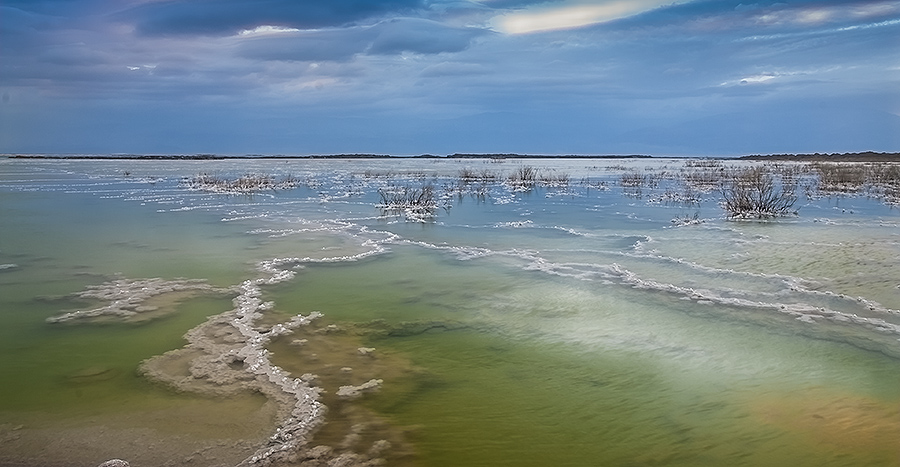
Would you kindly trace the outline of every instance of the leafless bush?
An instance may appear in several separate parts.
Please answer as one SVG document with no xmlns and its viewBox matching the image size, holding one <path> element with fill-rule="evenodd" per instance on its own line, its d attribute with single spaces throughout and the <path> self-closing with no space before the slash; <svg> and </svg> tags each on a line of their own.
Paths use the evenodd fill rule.
<svg viewBox="0 0 900 467">
<path fill-rule="evenodd" d="M 538 181 L 541 186 L 557 188 L 567 188 L 569 185 L 569 175 L 566 173 L 555 173 L 551 172 L 549 173 L 544 173 L 540 174 Z"/>
<path fill-rule="evenodd" d="M 794 192 L 796 187 L 789 179 L 783 178 L 777 180 L 770 170 L 763 166 L 756 166 L 736 172 L 733 177 L 725 182 L 722 188 L 723 202 L 723 207 L 729 216 L 733 218 L 752 218 L 763 219 L 786 216 L 797 213 L 792 209 L 797 199 Z"/>
<path fill-rule="evenodd" d="M 507 179 L 508 185 L 515 191 L 527 191 L 533 189 L 537 181 L 537 171 L 534 167 L 528 166 L 524 166 L 516 169 Z"/>
<path fill-rule="evenodd" d="M 676 186 L 667 188 L 663 193 L 651 199 L 651 202 L 658 202 L 666 205 L 670 205 L 688 207 L 699 207 L 702 200 L 702 194 L 694 189 L 690 184 L 682 183 L 680 187 Z"/>
<path fill-rule="evenodd" d="M 894 163 L 877 163 L 871 165 L 871 175 L 872 183 L 884 185 L 900 185 L 900 164 Z"/>
<path fill-rule="evenodd" d="M 464 168 L 459 171 L 458 179 L 462 184 L 477 183 L 483 183 L 492 182 L 497 179 L 497 174 L 486 169 L 478 171 L 468 168 Z"/>
<path fill-rule="evenodd" d="M 408 186 L 393 186 L 378 189 L 380 201 L 377 207 L 388 213 L 403 214 L 411 220 L 422 221 L 434 217 L 439 206 L 433 185 L 429 184 L 416 188 L 412 188 Z"/>
<path fill-rule="evenodd" d="M 588 189 L 595 189 L 603 191 L 609 191 L 609 183 L 605 180 L 590 179 L 590 178 L 585 177 L 580 180 L 580 185 Z"/>
<path fill-rule="evenodd" d="M 621 175 L 620 180 L 620 186 L 630 188 L 644 187 L 647 183 L 647 176 L 645 173 L 636 171 L 630 171 Z"/>
<path fill-rule="evenodd" d="M 395 175 L 393 171 L 387 170 L 379 170 L 367 169 L 363 174 L 364 177 L 368 179 L 371 178 L 390 178 Z"/>
<path fill-rule="evenodd" d="M 720 166 L 718 167 L 704 167 L 692 170 L 682 172 L 681 177 L 687 185 L 704 192 L 708 192 L 713 191 L 720 186 L 723 180 L 727 175 L 726 169 Z"/>
<path fill-rule="evenodd" d="M 723 161 L 716 159 L 692 159 L 685 161 L 684 166 L 690 168 L 719 168 L 723 166 Z"/>
<path fill-rule="evenodd" d="M 829 163 L 817 162 L 810 165 L 812 171 L 818 175 L 818 182 L 815 188 L 816 192 L 827 194 L 864 194 L 881 198 L 886 202 L 892 204 L 900 204 L 900 165 L 893 162 L 860 163 L 856 162 L 833 162 Z"/>
<path fill-rule="evenodd" d="M 654 188 L 658 187 L 661 181 L 667 176 L 667 172 L 663 171 L 664 172 L 649 171 L 649 172 L 634 170 L 630 170 L 622 174 L 619 180 L 620 186 L 627 188 Z"/>
<path fill-rule="evenodd" d="M 819 178 L 818 189 L 825 192 L 836 193 L 855 193 L 862 189 L 866 183 L 868 178 L 868 171 L 866 166 L 862 164 L 850 163 L 842 163 L 814 163 L 813 168 L 818 174 Z"/>
<path fill-rule="evenodd" d="M 191 189 L 211 192 L 245 194 L 296 188 L 301 184 L 300 180 L 290 174 L 279 180 L 272 175 L 264 174 L 247 174 L 234 179 L 230 179 L 205 173 L 201 173 L 197 176 L 183 181 L 183 184 Z"/>
<path fill-rule="evenodd" d="M 900 164 L 894 163 L 879 163 L 871 165 L 871 181 L 873 188 L 887 203 L 894 204 L 900 204 Z"/>
<path fill-rule="evenodd" d="M 683 215 L 672 219 L 671 221 L 674 226 L 681 226 L 702 224 L 704 220 L 699 217 L 699 213 L 695 212 L 692 216 Z"/>
</svg>

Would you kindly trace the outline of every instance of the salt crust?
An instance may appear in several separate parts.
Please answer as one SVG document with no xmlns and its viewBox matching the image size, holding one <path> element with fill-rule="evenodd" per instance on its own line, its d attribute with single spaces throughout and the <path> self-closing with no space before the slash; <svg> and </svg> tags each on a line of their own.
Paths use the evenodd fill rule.
<svg viewBox="0 0 900 467">
<path fill-rule="evenodd" d="M 98 308 L 69 312 L 46 319 L 50 323 L 59 323 L 107 317 L 125 319 L 133 317 L 146 312 L 155 311 L 157 307 L 147 306 L 142 303 L 155 296 L 176 292 L 190 291 L 220 293 L 227 293 L 230 289 L 217 288 L 202 280 L 179 279 L 175 280 L 166 280 L 159 278 L 150 279 L 120 279 L 94 286 L 90 286 L 85 290 L 76 294 L 78 298 L 108 301 L 107 305 Z"/>
<path fill-rule="evenodd" d="M 517 249 L 498 251 L 481 248 L 448 246 L 414 241 L 403 240 L 398 242 L 434 249 L 452 251 L 460 261 L 496 255 L 518 258 L 529 262 L 523 269 L 584 280 L 626 285 L 636 289 L 653 290 L 674 295 L 706 305 L 717 305 L 742 309 L 774 311 L 779 315 L 787 315 L 804 324 L 800 331 L 815 337 L 844 342 L 864 349 L 876 351 L 895 358 L 900 358 L 900 326 L 878 315 L 888 317 L 900 315 L 900 310 L 890 309 L 876 302 L 860 297 L 855 298 L 827 291 L 814 290 L 804 285 L 802 279 L 774 274 L 759 274 L 711 268 L 679 259 L 653 255 L 622 254 L 628 256 L 674 262 L 701 271 L 777 279 L 781 280 L 790 291 L 817 297 L 822 296 L 838 298 L 850 305 L 858 306 L 861 314 L 871 313 L 873 317 L 802 303 L 781 303 L 777 301 L 760 301 L 726 296 L 720 291 L 694 288 L 646 279 L 616 263 L 608 264 L 582 263 L 560 263 L 547 261 L 537 251 Z M 635 249 L 639 250 L 643 242 L 635 243 Z M 833 329 L 821 324 L 838 325 Z"/>
<path fill-rule="evenodd" d="M 336 394 L 339 398 L 351 400 L 361 397 L 364 393 L 376 391 L 381 387 L 383 380 L 379 379 L 372 379 L 362 384 L 355 386 L 351 385 L 341 386 L 338 390 Z"/>
<path fill-rule="evenodd" d="M 139 370 L 149 378 L 166 383 L 180 390 L 217 395 L 226 395 L 248 390 L 261 392 L 278 405 L 279 426 L 266 444 L 242 462 L 240 466 L 270 465 L 287 459 L 308 443 L 314 430 L 323 423 L 327 408 L 319 401 L 320 389 L 310 385 L 316 381 L 313 374 L 294 379 L 286 371 L 271 363 L 266 345 L 274 337 L 291 333 L 294 328 L 306 325 L 322 315 L 316 311 L 307 316 L 297 315 L 287 322 L 275 325 L 267 329 L 259 328 L 254 324 L 273 303 L 261 301 L 261 286 L 291 279 L 295 274 L 291 271 L 279 270 L 269 265 L 261 265 L 260 270 L 267 273 L 267 277 L 245 281 L 236 288 L 238 295 L 233 299 L 234 309 L 213 317 L 185 334 L 188 344 L 184 347 L 144 361 Z M 182 375 L 172 369 L 180 363 L 188 363 L 187 373 Z"/>
<path fill-rule="evenodd" d="M 231 288 L 216 288 L 202 280 L 122 279 L 91 287 L 75 296 L 80 298 L 108 300 L 108 305 L 94 309 L 70 312 L 47 319 L 51 323 L 92 320 L 103 317 L 125 320 L 156 308 L 142 305 L 149 298 L 168 293 L 192 291 L 198 292 L 235 293 L 232 310 L 214 316 L 185 334 L 186 346 L 146 360 L 139 366 L 139 371 L 148 378 L 171 386 L 178 390 L 218 396 L 226 396 L 245 391 L 255 391 L 263 394 L 277 405 L 279 425 L 266 444 L 237 466 L 264 466 L 293 461 L 306 448 L 306 459 L 316 450 L 307 446 L 317 428 L 323 424 L 327 408 L 319 399 L 323 390 L 317 387 L 317 376 L 309 373 L 296 378 L 271 362 L 266 345 L 275 337 L 288 334 L 322 316 L 319 312 L 296 316 L 286 322 L 267 327 L 257 326 L 256 322 L 274 303 L 261 300 L 261 286 L 274 284 L 293 279 L 295 271 L 278 268 L 315 260 L 308 258 L 276 258 L 256 265 L 262 277 L 245 281 Z M 344 452 L 330 460 L 345 465 L 378 465 L 381 460 Z M 344 392 L 354 394 L 341 398 L 354 399 L 379 388 L 382 381 L 373 379 L 359 386 L 341 388 Z M 383 247 L 375 244 L 372 250 L 357 255 L 317 260 L 323 262 L 357 260 L 383 251 Z M 363 348 L 368 354 L 375 349 Z"/>
<path fill-rule="evenodd" d="M 260 329 L 254 324 L 273 303 L 261 301 L 261 286 L 291 279 L 295 272 L 277 269 L 272 263 L 261 264 L 259 268 L 267 277 L 248 280 L 231 289 L 216 288 L 201 280 L 121 279 L 89 288 L 75 296 L 110 301 L 108 305 L 94 309 L 70 312 L 47 319 L 51 323 L 89 320 L 100 317 L 111 317 L 124 320 L 153 308 L 141 305 L 149 298 L 167 293 L 188 291 L 207 292 L 236 292 L 232 310 L 212 317 L 186 334 L 187 346 L 146 360 L 140 366 L 139 371 L 149 378 L 172 386 L 179 390 L 221 396 L 235 394 L 242 391 L 259 391 L 277 404 L 280 424 L 267 443 L 238 465 L 245 466 L 269 465 L 287 458 L 307 443 L 315 429 L 323 423 L 326 407 L 318 400 L 321 389 L 310 386 L 316 382 L 314 374 L 295 378 L 269 361 L 266 345 L 273 337 L 291 333 L 293 329 L 305 325 L 322 315 L 316 311 L 307 316 L 297 315 L 287 322 Z"/>
</svg>

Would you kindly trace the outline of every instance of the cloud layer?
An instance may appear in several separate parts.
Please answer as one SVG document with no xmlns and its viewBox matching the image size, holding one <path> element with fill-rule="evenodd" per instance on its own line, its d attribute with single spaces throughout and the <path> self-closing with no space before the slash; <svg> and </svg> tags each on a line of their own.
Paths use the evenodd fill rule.
<svg viewBox="0 0 900 467">
<path fill-rule="evenodd" d="M 0 152 L 132 152 L 309 153 L 370 152 L 406 154 L 459 152 L 722 154 L 900 149 L 900 1 L 740 1 L 502 0 L 128 0 L 0 0 Z"/>
</svg>

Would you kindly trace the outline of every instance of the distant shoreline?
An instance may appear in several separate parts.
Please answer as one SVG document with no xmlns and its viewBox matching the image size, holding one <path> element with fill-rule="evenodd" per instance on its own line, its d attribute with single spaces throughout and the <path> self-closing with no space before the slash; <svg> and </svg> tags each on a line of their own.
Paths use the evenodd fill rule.
<svg viewBox="0 0 900 467">
<path fill-rule="evenodd" d="M 15 159 L 56 159 L 79 160 L 219 160 L 240 159 L 259 160 L 282 159 L 485 159 L 496 160 L 519 159 L 648 159 L 659 158 L 777 161 L 826 162 L 900 162 L 900 153 L 892 152 L 858 152 L 856 153 L 835 153 L 750 155 L 737 157 L 687 156 L 615 155 L 543 155 L 502 153 L 458 153 L 442 156 L 427 154 L 412 156 L 405 156 L 370 154 L 295 155 L 234 155 L 200 154 L 187 155 L 171 154 L 149 154 L 68 155 L 52 154 L 4 154 L 0 156 Z"/>
<path fill-rule="evenodd" d="M 737 159 L 741 160 L 778 161 L 826 162 L 900 162 L 900 153 L 858 152 L 860 153 L 804 154 L 786 154 L 764 155 L 756 155 L 744 156 Z"/>
<path fill-rule="evenodd" d="M 497 159 L 631 159 L 648 159 L 654 157 L 647 155 L 540 155 L 518 154 L 495 154 L 491 153 L 481 154 L 456 153 L 444 156 L 439 156 L 428 154 L 412 156 L 406 156 L 371 154 L 342 154 L 320 155 L 219 155 L 215 154 L 171 155 L 112 154 L 106 155 L 67 155 L 45 154 L 8 154 L 2 155 L 9 158 L 26 159 L 127 160 L 213 160 L 246 159 L 258 160 L 265 159 Z"/>
</svg>

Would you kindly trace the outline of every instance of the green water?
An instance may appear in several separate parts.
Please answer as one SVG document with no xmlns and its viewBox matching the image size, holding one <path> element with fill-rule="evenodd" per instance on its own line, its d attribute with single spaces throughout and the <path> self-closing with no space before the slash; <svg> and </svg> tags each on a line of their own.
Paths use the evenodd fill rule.
<svg viewBox="0 0 900 467">
<path fill-rule="evenodd" d="M 201 323 L 209 316 L 217 314 L 230 308 L 230 298 L 196 298 L 177 304 L 171 315 L 150 324 L 140 325 L 115 324 L 96 326 L 72 326 L 50 327 L 46 323 L 27 320 L 12 321 L 2 332 L 2 352 L 8 355 L 26 355 L 28 359 L 11 359 L 4 364 L 4 375 L 28 375 L 24 378 L 10 378 L 4 382 L 2 393 L 3 407 L 8 410 L 40 411 L 119 410 L 123 405 L 140 404 L 142 399 L 160 391 L 138 375 L 135 368 L 143 360 L 185 344 L 182 336 L 185 331 Z"/>
<path fill-rule="evenodd" d="M 51 324 L 44 321 L 63 312 L 100 306 L 103 301 L 79 299 L 75 294 L 115 279 L 201 279 L 223 288 L 262 276 L 256 263 L 273 258 L 302 258 L 285 266 L 297 274 L 291 280 L 263 287 L 263 299 L 274 303 L 262 321 L 280 323 L 297 314 L 324 313 L 318 331 L 331 323 L 343 331 L 332 334 L 303 330 L 270 343 L 274 362 L 294 374 L 321 373 L 330 422 L 315 441 L 337 446 L 346 428 L 364 419 L 372 427 L 365 440 L 389 439 L 405 453 L 385 455 L 390 465 L 740 465 L 819 466 L 900 465 L 900 340 L 872 325 L 853 326 L 820 319 L 811 324 L 779 311 L 779 305 L 816 307 L 897 323 L 897 317 L 867 304 L 900 309 L 900 254 L 896 212 L 864 200 L 850 200 L 855 212 L 837 211 L 825 201 L 809 201 L 809 215 L 774 223 L 734 222 L 713 216 L 715 202 L 706 200 L 700 209 L 711 216 L 703 224 L 673 228 L 671 220 L 685 209 L 624 197 L 617 189 L 510 194 L 498 186 L 487 202 L 465 197 L 426 224 L 382 217 L 375 207 L 380 180 L 362 177 L 365 170 L 396 170 L 395 162 L 258 162 L 251 169 L 314 175 L 322 185 L 252 198 L 191 192 L 177 182 L 202 168 L 194 163 L 48 162 L 1 160 L 0 175 L 0 265 L 0 305 L 0 465 L 62 465 L 66 456 L 88 466 L 114 456 L 130 457 L 134 465 L 236 465 L 274 429 L 273 409 L 259 393 L 217 398 L 179 392 L 138 375 L 140 361 L 186 345 L 182 336 L 207 318 L 232 309 L 235 293 L 160 295 L 155 319 L 129 324 L 123 322 Z M 372 377 L 385 380 L 380 390 L 350 404 L 334 397 L 338 385 L 362 383 Z M 427 171 L 440 184 L 458 169 L 457 163 L 409 162 L 409 170 Z M 557 169 L 614 182 L 615 173 L 562 160 Z M 244 160 L 205 168 L 223 174 L 251 172 Z M 97 437 L 95 427 L 114 427 L 118 435 Z M 135 448 L 135 440 L 147 436 L 157 447 Z M 360 346 L 376 348 L 374 358 L 358 356 Z M 55 436 L 61 441 L 39 450 L 41 440 Z M 156 177 L 151 184 L 125 172 Z M 360 194 L 341 195 L 354 182 Z M 310 348 L 290 342 L 305 336 Z"/>
<path fill-rule="evenodd" d="M 387 390 L 370 405 L 400 425 L 422 425 L 415 437 L 424 465 L 894 465 L 897 447 L 891 441 L 900 428 L 900 376 L 894 359 L 849 347 L 787 334 L 774 334 L 763 328 L 690 315 L 690 307 L 643 298 L 631 292 L 599 291 L 558 283 L 532 282 L 526 277 L 500 288 L 478 288 L 498 276 L 490 267 L 466 266 L 455 275 L 418 274 L 416 278 L 396 279 L 396 270 L 428 271 L 441 261 L 439 253 L 404 252 L 414 258 L 377 260 L 398 265 L 363 264 L 342 276 L 339 266 L 308 270 L 302 278 L 274 297 L 284 307 L 319 309 L 338 321 L 364 322 L 371 319 L 464 322 L 470 326 L 460 329 L 411 327 L 409 335 L 370 338 L 368 345 L 402 353 L 428 372 L 418 383 L 398 381 L 405 392 Z M 823 444 L 845 429 L 828 409 L 853 411 L 854 423 L 869 423 L 874 437 L 837 447 Z M 797 409 L 801 414 L 779 416 Z M 367 287 L 345 286 L 363 282 Z"/>
</svg>

